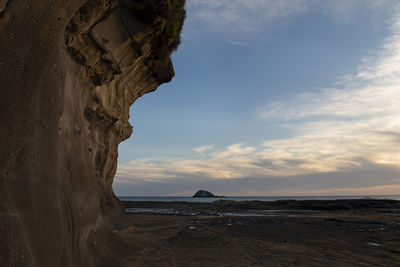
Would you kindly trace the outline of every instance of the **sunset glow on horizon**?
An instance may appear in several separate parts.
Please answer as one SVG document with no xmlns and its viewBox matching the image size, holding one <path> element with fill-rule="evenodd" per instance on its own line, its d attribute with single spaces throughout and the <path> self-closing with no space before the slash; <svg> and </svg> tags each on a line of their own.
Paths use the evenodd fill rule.
<svg viewBox="0 0 400 267">
<path fill-rule="evenodd" d="M 119 164 L 114 186 L 116 193 L 122 195 L 185 195 L 204 187 L 228 195 L 369 195 L 398 194 L 400 190 L 400 7 L 393 8 L 395 1 L 369 1 L 361 8 L 363 1 L 326 1 L 325 5 L 315 1 L 267 1 L 261 8 L 258 1 L 202 1 L 192 0 L 187 3 L 188 18 L 183 31 L 183 43 L 173 57 L 176 74 L 174 81 L 141 100 L 146 107 L 139 102 L 133 106 L 133 119 L 134 133 L 130 141 L 121 144 Z M 216 62 L 212 75 L 208 69 L 209 63 L 201 58 L 210 54 Z M 223 52 L 208 51 L 208 42 L 214 44 L 218 49 L 227 50 Z M 225 32 L 220 27 L 237 26 Z M 327 43 L 328 36 L 337 43 Z M 235 25 L 238 19 L 244 25 Z M 162 139 L 164 146 L 157 139 Z"/>
</svg>

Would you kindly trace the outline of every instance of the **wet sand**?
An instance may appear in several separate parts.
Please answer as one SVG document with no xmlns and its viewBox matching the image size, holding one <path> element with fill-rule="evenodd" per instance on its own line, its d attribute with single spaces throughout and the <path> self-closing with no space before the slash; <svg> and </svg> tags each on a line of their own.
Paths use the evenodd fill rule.
<svg viewBox="0 0 400 267">
<path fill-rule="evenodd" d="M 128 215 L 130 226 L 123 230 L 116 232 L 121 241 L 121 255 L 128 266 L 400 266 L 400 202 L 363 200 L 345 202 L 329 201 L 305 201 L 269 203 L 265 202 L 205 203 L 198 204 L 179 202 L 172 203 L 152 202 L 140 203 L 124 202 L 125 207 L 167 208 L 186 210 L 190 209 L 204 215 L 166 215 L 147 213 L 132 213 Z M 238 211 L 256 213 L 257 216 L 237 215 L 223 215 Z M 208 214 L 211 210 L 215 214 Z"/>
</svg>

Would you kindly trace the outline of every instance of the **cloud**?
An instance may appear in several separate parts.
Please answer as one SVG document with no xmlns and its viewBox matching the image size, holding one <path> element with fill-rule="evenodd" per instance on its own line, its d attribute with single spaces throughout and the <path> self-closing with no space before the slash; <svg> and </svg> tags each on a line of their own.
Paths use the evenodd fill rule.
<svg viewBox="0 0 400 267">
<path fill-rule="evenodd" d="M 120 164 L 118 167 L 117 177 L 134 177 L 149 181 L 159 181 L 171 178 L 180 178 L 190 176 L 198 176 L 215 179 L 227 179 L 244 177 L 250 173 L 252 169 L 256 168 L 252 163 L 252 156 L 257 148 L 242 145 L 244 144 L 234 144 L 229 146 L 225 150 L 213 151 L 207 153 L 203 147 L 200 147 L 202 152 L 203 157 L 199 159 L 185 159 L 179 158 L 159 160 L 161 159 L 147 159 L 131 161 L 128 165 Z"/>
<path fill-rule="evenodd" d="M 361 17 L 375 18 L 375 23 L 381 23 L 383 18 L 387 17 L 387 13 L 393 12 L 393 7 L 398 4 L 397 0 L 290 0 L 227 0 L 188 0 L 186 6 L 188 13 L 188 18 L 185 25 L 187 31 L 193 31 L 204 25 L 207 32 L 216 31 L 225 35 L 243 33 L 257 33 L 277 27 L 290 21 L 300 15 L 315 12 L 325 15 L 340 23 L 353 23 Z"/>
<path fill-rule="evenodd" d="M 276 176 L 248 177 L 226 180 L 207 178 L 201 176 L 193 175 L 184 177 L 171 178 L 163 180 L 149 181 L 138 179 L 134 184 L 131 179 L 121 180 L 114 184 L 114 189 L 118 195 L 153 195 L 157 196 L 164 195 L 182 195 L 191 196 L 199 189 L 203 188 L 222 195 L 247 196 L 251 195 L 256 196 L 323 195 L 351 195 L 374 194 L 378 195 L 389 194 L 398 194 L 400 186 L 399 168 L 389 166 L 377 165 L 365 162 L 362 169 L 358 167 L 339 172 L 278 177 Z"/>
<path fill-rule="evenodd" d="M 245 147 L 242 143 L 238 143 L 236 144 L 235 144 L 228 146 L 226 150 L 222 151 L 218 151 L 211 154 L 212 158 L 217 159 L 223 159 L 235 157 L 252 154 L 254 152 L 256 148 L 254 147 Z"/>
<path fill-rule="evenodd" d="M 273 102 L 259 108 L 257 111 L 260 116 L 268 119 L 276 117 L 288 119 L 295 119 L 307 117 L 316 117 L 327 116 L 338 119 L 356 119 L 362 117 L 379 117 L 384 125 L 384 119 L 399 122 L 400 105 L 398 105 L 400 97 L 399 91 L 400 71 L 400 16 L 398 15 L 393 23 L 392 30 L 392 34 L 384 43 L 380 52 L 374 57 L 365 57 L 357 73 L 353 75 L 349 75 L 343 80 L 337 83 L 342 84 L 342 88 L 328 88 L 318 92 L 310 92 L 297 95 L 293 98 L 282 102 Z"/>
<path fill-rule="evenodd" d="M 305 0 L 282 0 L 278 1 L 272 0 L 249 0 L 245 1 L 239 0 L 192 0 L 187 2 L 187 7 L 195 18 L 214 27 L 222 30 L 224 29 L 230 32 L 255 32 L 260 30 L 268 24 L 296 14 L 303 13 L 306 9 Z"/>
<path fill-rule="evenodd" d="M 385 12 L 392 11 L 394 7 L 398 4 L 398 0 L 321 0 L 312 0 L 307 2 L 315 6 L 317 10 L 319 10 L 324 14 L 330 17 L 338 22 L 345 23 L 351 23 L 355 21 L 361 14 L 366 13 L 373 19 L 377 19 L 385 16 Z"/>
<path fill-rule="evenodd" d="M 400 161 L 400 92 L 400 17 L 393 24 L 393 34 L 385 41 L 381 51 L 375 58 L 366 58 L 360 67 L 358 72 L 340 82 L 343 87 L 326 89 L 319 92 L 303 93 L 285 101 L 270 103 L 257 109 L 258 115 L 266 120 L 273 119 L 286 120 L 285 127 L 292 129 L 294 137 L 290 138 L 266 141 L 263 145 L 269 148 L 260 154 L 269 154 L 281 155 L 287 158 L 298 158 L 307 159 L 308 163 L 302 167 L 307 166 L 316 171 L 331 171 L 358 164 L 357 159 L 362 158 L 375 163 L 399 165 Z M 265 157 L 270 160 L 270 156 Z M 323 159 L 323 163 L 318 163 Z"/>
<path fill-rule="evenodd" d="M 204 145 L 194 148 L 193 150 L 198 153 L 202 155 L 207 151 L 213 148 L 215 146 L 212 144 L 210 145 Z"/>
<path fill-rule="evenodd" d="M 161 185 L 166 192 L 186 192 L 203 184 L 207 184 L 218 189 L 220 193 L 258 192 L 268 194 L 353 194 L 359 192 L 394 192 L 400 183 L 400 12 L 393 22 L 392 33 L 383 43 L 381 50 L 376 55 L 365 58 L 356 72 L 337 82 L 338 86 L 319 91 L 300 94 L 279 102 L 268 103 L 256 110 L 263 123 L 282 121 L 281 127 L 285 127 L 291 130 L 291 137 L 269 140 L 255 146 L 248 146 L 243 143 L 232 144 L 223 149 L 217 149 L 212 145 L 205 145 L 192 149 L 200 155 L 187 158 L 133 160 L 128 164 L 119 164 L 116 178 L 116 185 L 146 187 L 152 185 L 154 189 Z M 220 8 L 218 2 L 204 1 L 212 7 Z"/>
</svg>

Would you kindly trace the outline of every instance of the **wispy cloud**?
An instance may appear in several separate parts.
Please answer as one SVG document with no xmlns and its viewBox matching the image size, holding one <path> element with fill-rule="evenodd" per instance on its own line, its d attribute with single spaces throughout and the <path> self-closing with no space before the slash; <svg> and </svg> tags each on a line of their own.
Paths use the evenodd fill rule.
<svg viewBox="0 0 400 267">
<path fill-rule="evenodd" d="M 312 162 L 323 160 L 323 164 L 318 164 L 318 169 L 314 164 L 311 168 L 330 171 L 357 163 L 359 157 L 375 163 L 399 165 L 400 159 L 400 67 L 400 22 L 398 18 L 393 25 L 393 34 L 385 42 L 381 51 L 373 58 L 365 59 L 358 72 L 340 83 L 344 84 L 339 88 L 331 88 L 317 92 L 301 94 L 285 101 L 270 103 L 258 109 L 258 115 L 265 119 L 277 118 L 286 120 L 286 127 L 290 127 L 293 131 L 295 136 L 291 138 L 267 141 L 263 144 L 268 147 L 268 152 L 273 153 L 277 151 L 287 157 L 300 158 L 306 158 Z"/>
<path fill-rule="evenodd" d="M 344 171 L 331 173 L 324 173 L 290 176 L 278 176 L 249 177 L 233 179 L 212 179 L 194 174 L 188 175 L 189 176 L 147 181 L 139 178 L 135 179 L 124 179 L 118 178 L 118 182 L 114 184 L 114 188 L 119 195 L 185 195 L 189 196 L 194 194 L 197 189 L 205 188 L 222 195 L 253 195 L 257 196 L 292 195 L 337 195 L 370 194 L 398 194 L 400 186 L 399 177 L 399 168 L 388 166 L 365 163 L 363 168 L 355 168 Z"/>
<path fill-rule="evenodd" d="M 215 159 L 224 159 L 231 158 L 248 155 L 253 154 L 253 152 L 257 149 L 254 147 L 244 146 L 244 144 L 240 143 L 236 144 L 234 144 L 227 147 L 226 150 L 214 152 L 210 155 Z"/>
<path fill-rule="evenodd" d="M 191 176 L 201 176 L 205 178 L 220 179 L 240 178 L 248 175 L 250 170 L 258 167 L 253 165 L 252 158 L 254 154 L 255 148 L 246 146 L 242 144 L 234 144 L 223 150 L 211 151 L 206 153 L 205 149 L 201 149 L 203 157 L 199 159 L 185 159 L 177 158 L 164 160 L 152 159 L 148 159 L 131 161 L 129 165 L 118 165 L 118 177 L 138 177 L 145 180 L 164 180 L 172 177 L 177 178 Z"/>
<path fill-rule="evenodd" d="M 226 34 L 232 33 L 236 34 L 241 33 L 255 33 L 273 28 L 284 24 L 297 16 L 310 12 L 317 12 L 325 15 L 340 23 L 352 23 L 357 21 L 361 14 L 367 15 L 378 22 L 387 15 L 387 12 L 391 12 L 394 5 L 398 4 L 397 0 L 292 0 L 231 0 L 188 0 L 186 6 L 188 10 L 189 16 L 187 21 L 188 27 L 194 27 L 206 24 L 208 33 L 213 30 Z"/>
<path fill-rule="evenodd" d="M 278 1 L 272 0 L 249 0 L 245 1 L 239 0 L 193 0 L 188 1 L 187 8 L 191 10 L 193 9 L 193 15 L 202 21 L 216 28 L 226 30 L 230 32 L 254 32 L 260 30 L 270 23 L 278 21 L 292 15 L 304 12 L 307 8 L 306 4 L 307 0 L 282 0 Z"/>
<path fill-rule="evenodd" d="M 128 164 L 118 166 L 117 183 L 124 184 L 163 183 L 169 181 L 175 184 L 186 181 L 193 186 L 198 180 L 207 181 L 214 185 L 219 181 L 228 181 L 234 185 L 233 179 L 243 187 L 243 192 L 249 190 L 254 193 L 258 190 L 254 184 L 263 184 L 271 189 L 262 192 L 289 193 L 293 194 L 311 192 L 319 194 L 366 192 L 391 192 L 397 188 L 400 183 L 400 13 L 393 22 L 392 33 L 383 43 L 381 50 L 376 55 L 365 58 L 356 72 L 339 81 L 337 88 L 327 88 L 320 91 L 300 94 L 279 102 L 269 103 L 257 109 L 257 114 L 265 124 L 271 119 L 283 121 L 281 126 L 291 129 L 291 137 L 278 139 L 268 140 L 257 146 L 248 146 L 244 143 L 237 143 L 221 149 L 211 145 L 205 145 L 192 149 L 199 154 L 190 158 L 158 159 L 146 159 L 132 161 Z M 205 3 L 218 6 L 209 1 Z M 181 190 L 187 192 L 187 187 Z M 231 192 L 235 192 L 233 186 Z"/>
<path fill-rule="evenodd" d="M 194 148 L 193 150 L 198 153 L 202 155 L 207 151 L 213 148 L 215 146 L 212 144 L 208 145 L 204 145 Z"/>
<path fill-rule="evenodd" d="M 394 6 L 398 4 L 397 0 L 322 0 L 309 0 L 308 3 L 313 6 L 318 10 L 332 18 L 336 21 L 343 23 L 351 23 L 356 21 L 358 17 L 364 13 L 368 13 L 372 19 L 378 19 L 382 16 L 385 16 L 385 12 L 392 10 Z"/>
</svg>

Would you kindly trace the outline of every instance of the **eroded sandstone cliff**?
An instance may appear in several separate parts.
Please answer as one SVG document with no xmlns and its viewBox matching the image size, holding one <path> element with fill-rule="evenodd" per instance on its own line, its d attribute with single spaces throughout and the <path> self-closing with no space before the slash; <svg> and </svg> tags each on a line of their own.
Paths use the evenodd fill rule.
<svg viewBox="0 0 400 267">
<path fill-rule="evenodd" d="M 114 266 L 125 265 L 118 256 L 118 233 L 124 226 L 124 211 L 112 191 L 112 184 L 117 165 L 117 145 L 132 134 L 132 127 L 129 123 L 129 108 L 137 98 L 156 89 L 162 83 L 170 81 L 174 74 L 170 54 L 177 47 L 185 13 L 183 8 L 184 0 L 28 0 L 0 0 L 0 111 L 1 119 L 0 136 L 1 140 L 0 159 L 0 266 Z"/>
</svg>

